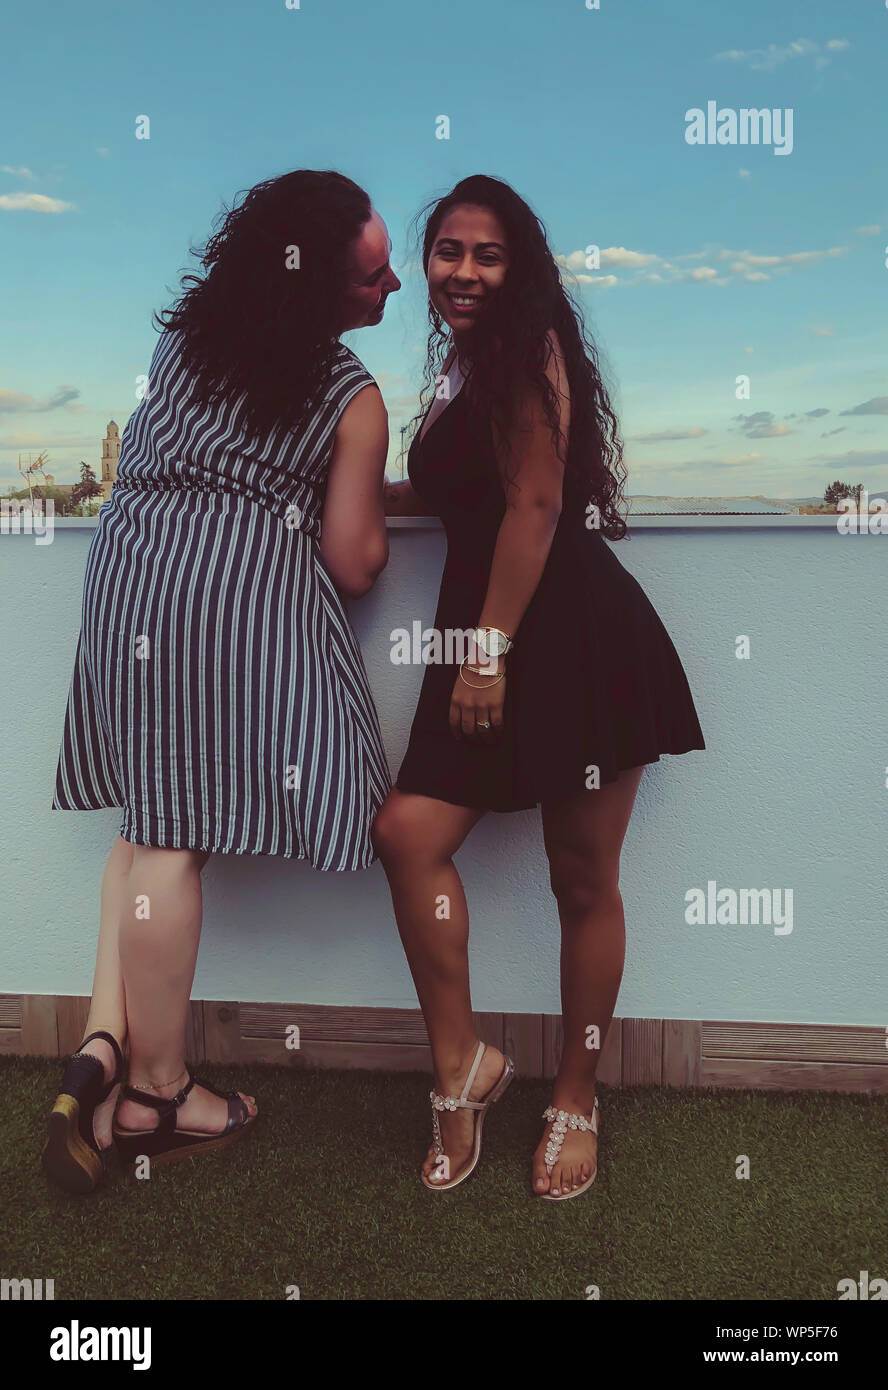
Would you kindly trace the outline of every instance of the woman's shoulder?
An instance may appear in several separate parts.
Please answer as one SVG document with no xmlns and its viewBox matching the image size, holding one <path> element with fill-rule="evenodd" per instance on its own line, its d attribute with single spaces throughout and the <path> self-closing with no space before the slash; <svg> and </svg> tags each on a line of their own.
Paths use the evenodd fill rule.
<svg viewBox="0 0 888 1390">
<path fill-rule="evenodd" d="M 340 342 L 337 346 L 337 353 L 334 362 L 331 375 L 331 386 L 340 387 L 346 384 L 351 385 L 360 380 L 364 384 L 376 384 L 375 379 L 358 357 L 350 348 Z"/>
<path fill-rule="evenodd" d="M 346 409 L 358 394 L 379 396 L 380 407 L 382 398 L 376 380 L 352 350 L 339 342 L 322 401 L 322 408 L 335 419 L 341 418 Z M 364 389 L 371 386 L 375 389 L 372 393 Z"/>
</svg>

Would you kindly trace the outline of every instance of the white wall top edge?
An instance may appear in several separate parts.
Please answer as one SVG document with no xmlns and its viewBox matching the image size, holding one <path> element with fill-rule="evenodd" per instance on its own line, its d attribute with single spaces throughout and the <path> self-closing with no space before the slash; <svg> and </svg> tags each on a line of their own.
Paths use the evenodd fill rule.
<svg viewBox="0 0 888 1390">
<path fill-rule="evenodd" d="M 629 520 L 631 531 L 646 529 L 775 529 L 815 528 L 836 530 L 839 514 L 810 515 L 770 514 L 687 514 L 639 515 Z M 441 529 L 440 519 L 433 517 L 406 516 L 387 518 L 387 528 L 392 529 Z M 98 517 L 55 517 L 53 527 L 93 529 L 98 525 Z"/>
</svg>

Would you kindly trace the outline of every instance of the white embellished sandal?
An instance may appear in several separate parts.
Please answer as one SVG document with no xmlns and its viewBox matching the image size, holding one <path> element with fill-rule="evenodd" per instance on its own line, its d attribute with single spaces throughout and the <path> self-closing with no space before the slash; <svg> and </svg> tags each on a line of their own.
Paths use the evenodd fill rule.
<svg viewBox="0 0 888 1390">
<path fill-rule="evenodd" d="M 505 1055 L 503 1069 L 499 1078 L 483 1100 L 473 1102 L 467 1098 L 481 1063 L 487 1044 L 480 1042 L 466 1081 L 458 1098 L 441 1096 L 433 1090 L 429 1093 L 432 1106 L 433 1132 L 433 1145 L 436 1157 L 436 1167 L 429 1178 L 421 1172 L 421 1180 L 426 1187 L 434 1191 L 448 1190 L 464 1182 L 474 1170 L 480 1157 L 483 1122 L 490 1105 L 500 1098 L 513 1078 L 515 1069 L 512 1059 Z M 438 1114 L 442 1110 L 453 1111 L 464 1108 L 477 1112 L 474 1123 L 474 1143 L 472 1156 L 464 1170 L 455 1178 L 449 1177 L 449 1164 L 444 1150 Z"/>
<path fill-rule="evenodd" d="M 599 1130 L 598 1120 L 599 1106 L 597 1095 L 594 1099 L 592 1116 L 591 1120 L 587 1120 L 583 1115 L 559 1110 L 551 1106 L 543 1112 L 543 1116 L 552 1126 L 544 1157 L 547 1172 L 550 1177 L 553 1168 L 559 1157 L 567 1129 L 593 1132 L 597 1137 Z M 597 1156 L 595 1170 L 587 1180 L 578 1187 L 555 1196 L 548 1193 L 540 1194 L 545 1201 L 563 1201 L 580 1196 L 590 1188 L 597 1176 L 598 1166 Z"/>
</svg>

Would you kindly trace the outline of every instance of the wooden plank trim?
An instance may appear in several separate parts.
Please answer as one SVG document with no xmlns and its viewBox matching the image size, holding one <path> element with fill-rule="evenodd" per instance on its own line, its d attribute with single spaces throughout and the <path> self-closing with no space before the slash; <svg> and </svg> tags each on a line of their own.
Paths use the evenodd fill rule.
<svg viewBox="0 0 888 1390">
<path fill-rule="evenodd" d="M 391 1041 L 422 1045 L 429 1043 L 421 1010 L 274 1003 L 266 1004 L 241 1003 L 239 1007 L 242 1037 L 263 1038 L 285 1037 L 288 1026 L 297 1025 L 301 1038 L 323 1041 L 334 1041 L 346 1038 L 361 1042 Z"/>
<path fill-rule="evenodd" d="M 784 1061 L 761 1059 L 703 1059 L 700 1085 L 715 1087 L 772 1090 L 826 1090 L 888 1094 L 888 1071 L 885 1067 L 868 1064 Z"/>
<path fill-rule="evenodd" d="M 415 1071 L 429 1073 L 432 1067 L 431 1048 L 379 1042 L 367 1043 L 355 1043 L 351 1041 L 328 1041 L 306 1040 L 298 1050 L 287 1049 L 281 1041 L 262 1039 L 243 1039 L 240 1060 L 249 1063 L 260 1062 L 297 1069 L 306 1068 L 363 1069 L 394 1072 Z"/>
<path fill-rule="evenodd" d="M 888 1051 L 884 1029 L 876 1027 L 852 1027 L 828 1025 L 715 1022 L 703 1021 L 702 1026 L 702 1053 L 706 1057 L 812 1061 L 844 1061 L 888 1066 Z"/>
<path fill-rule="evenodd" d="M 622 1019 L 622 1044 L 623 1056 L 622 1079 L 624 1085 L 661 1085 L 663 1078 L 663 1019 Z"/>
<path fill-rule="evenodd" d="M 598 1080 L 613 1085 L 650 1084 L 778 1089 L 813 1089 L 888 1092 L 888 1052 L 882 1027 L 694 1020 L 614 1019 L 598 1067 Z M 432 1062 L 420 1010 L 222 1001 L 191 1001 L 188 1022 L 189 1061 L 258 1061 L 281 1065 L 429 1071 Z M 0 1054 L 67 1055 L 83 1038 L 90 1001 L 84 996 L 0 995 Z M 552 1077 L 557 1067 L 562 1041 L 562 1027 L 559 1015 L 492 1013 L 473 1015 L 479 1036 L 511 1052 L 522 1076 Z M 300 1048 L 287 1048 L 287 1025 L 294 1023 L 300 1028 Z"/>
<path fill-rule="evenodd" d="M 687 1020 L 663 1020 L 663 1069 L 662 1078 L 664 1086 L 686 1087 L 699 1085 L 702 1065 L 702 1025 L 699 1021 Z"/>
</svg>

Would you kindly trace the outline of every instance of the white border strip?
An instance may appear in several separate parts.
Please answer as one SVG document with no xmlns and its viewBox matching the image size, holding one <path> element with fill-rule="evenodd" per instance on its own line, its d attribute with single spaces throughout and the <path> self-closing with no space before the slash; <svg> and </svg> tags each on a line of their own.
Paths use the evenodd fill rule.
<svg viewBox="0 0 888 1390">
<path fill-rule="evenodd" d="M 827 529 L 836 531 L 839 514 L 804 515 L 740 513 L 736 514 L 677 514 L 639 515 L 629 518 L 630 530 L 689 529 Z M 442 530 L 440 519 L 434 517 L 406 516 L 386 518 L 387 528 L 394 529 Z M 54 517 L 54 528 L 93 529 L 98 525 L 98 517 Z"/>
</svg>

